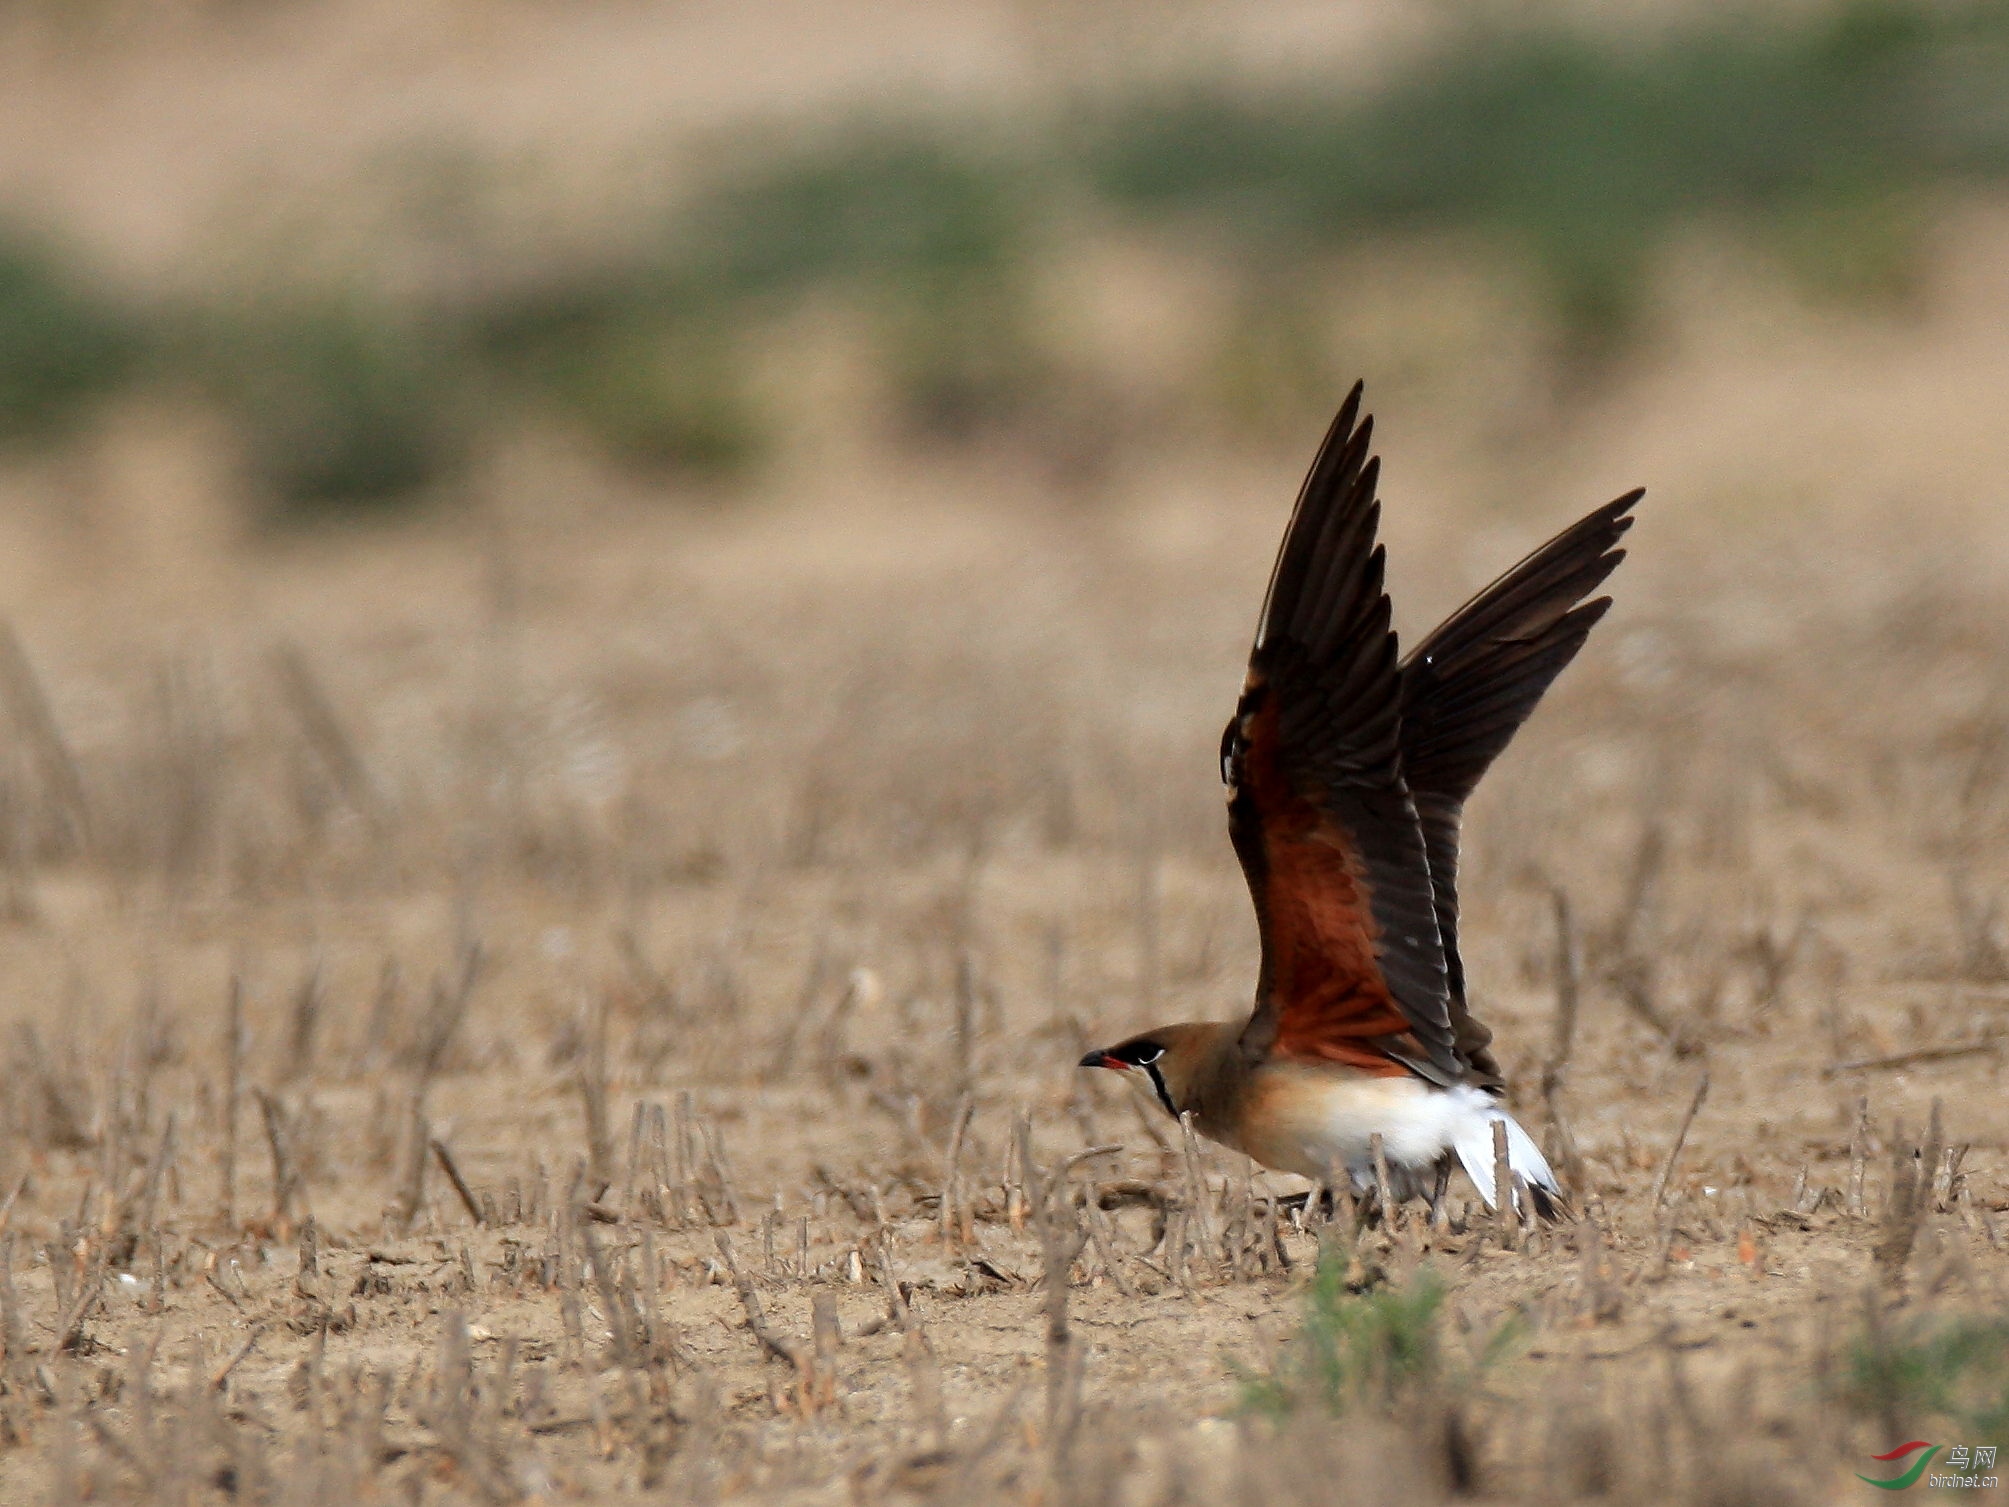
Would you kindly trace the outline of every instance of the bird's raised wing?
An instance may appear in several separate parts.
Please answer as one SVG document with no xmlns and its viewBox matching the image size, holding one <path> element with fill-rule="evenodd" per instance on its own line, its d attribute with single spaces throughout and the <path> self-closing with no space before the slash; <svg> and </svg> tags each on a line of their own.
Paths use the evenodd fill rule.
<svg viewBox="0 0 2009 1507">
<path fill-rule="evenodd" d="M 1230 831 L 1253 896 L 1263 943 L 1256 1009 L 1240 1040 L 1245 1054 L 1328 1059 L 1390 1073 L 1415 1069 L 1448 1082 L 1463 1076 L 1450 1014 L 1447 972 L 1422 825 L 1402 771 L 1401 680 L 1384 583 L 1384 552 L 1376 543 L 1378 461 L 1369 455 L 1372 421 L 1361 416 L 1358 384 L 1335 419 L 1303 486 L 1274 568 L 1240 703 L 1222 738 L 1223 777 L 1230 787 Z"/>
<path fill-rule="evenodd" d="M 1635 520 L 1629 515 L 1644 494 L 1637 489 L 1596 510 L 1533 552 L 1451 615 L 1403 660 L 1400 667 L 1400 752 L 1402 769 L 1421 822 L 1448 979 L 1449 1004 L 1457 1054 L 1480 1080 L 1498 1081 L 1498 1070 L 1488 1049 L 1492 1035 L 1466 1009 L 1463 971 L 1458 949 L 1457 865 L 1463 805 L 1485 771 L 1506 746 L 1611 604 L 1608 596 L 1584 602 L 1625 557 L 1617 544 Z"/>
</svg>

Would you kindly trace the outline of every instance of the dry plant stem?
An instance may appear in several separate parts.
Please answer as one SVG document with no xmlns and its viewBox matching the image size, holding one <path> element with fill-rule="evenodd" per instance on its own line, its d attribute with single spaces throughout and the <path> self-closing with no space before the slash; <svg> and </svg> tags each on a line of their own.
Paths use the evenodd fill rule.
<svg viewBox="0 0 2009 1507">
<path fill-rule="evenodd" d="M 1624 1003 L 1675 1050 L 1677 1055 L 1692 1055 L 1695 1044 L 1692 1038 L 1666 1016 L 1654 999 L 1652 965 L 1644 959 L 1628 957 L 1620 960 L 1611 974 L 1613 985 Z"/>
<path fill-rule="evenodd" d="M 465 1015 L 474 991 L 484 972 L 485 954 L 478 938 L 468 936 L 461 941 L 459 974 L 452 982 L 436 976 L 433 982 L 425 1015 L 419 1027 L 416 1057 L 417 1092 L 422 1096 L 439 1069 Z"/>
<path fill-rule="evenodd" d="M 1370 1135 L 1369 1143 L 1371 1160 L 1376 1180 L 1376 1188 L 1383 1228 L 1392 1235 L 1397 1230 L 1400 1219 L 1387 1166 L 1383 1137 L 1378 1131 Z"/>
<path fill-rule="evenodd" d="M 956 1091 L 961 1098 L 967 1100 L 974 1082 L 974 1066 L 977 990 L 974 965 L 966 948 L 958 956 L 955 974 L 954 1004 L 955 1012 L 952 1035 L 952 1049 Z"/>
<path fill-rule="evenodd" d="M 108 1253 L 104 1245 L 100 1244 L 93 1249 L 86 1268 L 79 1278 L 77 1288 L 67 1309 L 57 1324 L 57 1351 L 67 1352 L 77 1348 L 82 1337 L 83 1328 L 104 1296 L 105 1285 L 110 1275 Z"/>
<path fill-rule="evenodd" d="M 1581 1283 L 1589 1316 L 1594 1323 L 1613 1322 L 1620 1316 L 1623 1305 L 1622 1297 L 1609 1272 L 1604 1255 L 1603 1234 L 1596 1221 L 1586 1216 L 1577 1226 L 1581 1257 Z"/>
<path fill-rule="evenodd" d="M 1356 1245 L 1366 1229 L 1372 1210 L 1364 1191 L 1357 1189 L 1352 1176 L 1341 1169 L 1339 1182 L 1335 1184 L 1329 1223 L 1339 1225 L 1346 1239 Z"/>
<path fill-rule="evenodd" d="M 241 1092 L 242 1015 L 243 989 L 241 978 L 233 974 L 229 985 L 225 1029 L 225 1078 L 222 1111 L 221 1183 L 220 1208 L 221 1220 L 226 1229 L 234 1231 L 237 1223 L 235 1207 L 237 1106 Z"/>
<path fill-rule="evenodd" d="M 596 1180 L 604 1184 L 613 1181 L 614 1152 L 607 1107 L 607 1046 L 608 1012 L 606 997 L 602 995 L 595 1008 L 588 1052 L 578 1071 L 577 1081 L 582 1100 L 591 1170 Z"/>
<path fill-rule="evenodd" d="M 17 1378 L 25 1375 L 29 1367 L 25 1335 L 22 1324 L 19 1301 L 13 1279 L 13 1237 L 0 1238 L 0 1343 L 5 1345 L 4 1365 L 0 1365 L 0 1375 Z"/>
<path fill-rule="evenodd" d="M 298 1177 L 285 1127 L 283 1110 L 276 1100 L 262 1089 L 253 1090 L 259 1103 L 272 1163 L 273 1195 L 272 1219 L 276 1227 L 283 1227 L 290 1216 L 298 1185 Z"/>
<path fill-rule="evenodd" d="M 774 1079 L 786 1078 L 793 1070 L 800 1040 L 815 1013 L 815 1008 L 831 970 L 830 939 L 827 927 L 819 932 L 808 970 L 770 1062 L 768 1075 Z M 627 940 L 631 952 L 636 947 L 631 933 Z"/>
<path fill-rule="evenodd" d="M 123 1229 L 131 1222 L 143 1233 L 150 1233 L 157 1239 L 156 1218 L 159 1190 L 167 1169 L 172 1164 L 176 1143 L 177 1115 L 171 1110 L 167 1117 L 154 1154 L 147 1165 L 140 1182 L 120 1204 L 114 1222 L 115 1229 Z M 0 1206 L 0 1233 L 4 1233 L 12 1202 L 11 1197 L 6 1206 Z"/>
<path fill-rule="evenodd" d="M 749 1330 L 768 1354 L 801 1372 L 805 1366 L 805 1357 L 797 1345 L 776 1332 L 768 1322 L 757 1291 L 750 1276 L 742 1270 L 729 1235 L 725 1230 L 715 1231 L 715 1245 L 732 1281 L 746 1316 Z"/>
<path fill-rule="evenodd" d="M 652 1212 L 659 1223 L 669 1223 L 674 1216 L 677 1193 L 672 1171 L 666 1111 L 661 1102 L 649 1105 L 649 1125 L 648 1129 L 650 1164 L 649 1184 L 652 1192 Z"/>
<path fill-rule="evenodd" d="M 842 1341 L 842 1333 L 835 1295 L 827 1292 L 818 1292 L 812 1300 L 812 1330 L 813 1364 L 805 1399 L 808 1408 L 828 1407 L 836 1402 L 838 1393 L 838 1359 Z"/>
<path fill-rule="evenodd" d="M 42 778 L 55 795 L 68 824 L 70 841 L 79 848 L 89 845 L 89 806 L 79 767 L 55 717 L 39 679 L 10 622 L 0 621 L 0 691 L 14 720 L 26 730 L 27 743 Z"/>
<path fill-rule="evenodd" d="M 817 1048 L 818 1070 L 827 1087 L 839 1081 L 846 1054 L 846 1032 L 849 1019 L 862 1003 L 870 1005 L 880 997 L 881 989 L 877 975 L 867 968 L 857 967 L 851 970 L 844 989 L 830 1009 L 821 1031 Z"/>
<path fill-rule="evenodd" d="M 15 1205 L 28 1184 L 31 1174 L 23 1171 L 4 1201 L 0 1203 L 0 1238 L 4 1238 L 10 1229 Z"/>
<path fill-rule="evenodd" d="M 1027 1215 L 1034 1220 L 1039 1216 L 1042 1183 L 1040 1170 L 1033 1156 L 1030 1113 L 1021 1111 L 1014 1124 L 1013 1133 L 1017 1171 L 1028 1204 Z"/>
<path fill-rule="evenodd" d="M 1557 886 L 1551 893 L 1556 938 L 1554 969 L 1555 973 L 1556 1009 L 1552 1031 L 1550 1053 L 1544 1068 L 1544 1091 L 1561 1082 L 1573 1050 L 1580 995 L 1580 969 L 1570 903 L 1566 892 Z"/>
<path fill-rule="evenodd" d="M 482 1210 L 460 1171 L 448 1147 L 438 1138 L 429 1136 L 428 1141 L 431 1151 L 473 1222 L 478 1226 L 486 1223 Z"/>
<path fill-rule="evenodd" d="M 251 1332 L 238 1348 L 210 1374 L 207 1380 L 207 1390 L 212 1393 L 221 1392 L 228 1383 L 230 1377 L 239 1365 L 250 1355 L 262 1336 L 264 1325 L 255 1323 Z"/>
<path fill-rule="evenodd" d="M 496 1446 L 476 1439 L 473 1400 L 473 1373 L 465 1315 L 452 1311 L 443 1316 L 443 1329 L 433 1399 L 419 1416 L 437 1438 L 441 1450 L 456 1468 L 457 1476 L 471 1483 L 485 1500 L 498 1505 L 519 1500 L 522 1494 L 508 1477 Z"/>
<path fill-rule="evenodd" d="M 955 1474 L 937 1500 L 945 1504 L 975 1500 L 974 1491 L 979 1470 L 1007 1439 L 1016 1420 L 1024 1395 L 1024 1387 L 1014 1387 L 1007 1395 L 975 1444 L 962 1454 Z"/>
<path fill-rule="evenodd" d="M 393 1215 L 400 1228 L 408 1229 L 424 1205 L 424 1178 L 431 1138 L 424 1110 L 424 1090 L 421 1086 L 413 1091 L 409 1106 L 409 1147 L 403 1179 L 393 1207 Z"/>
<path fill-rule="evenodd" d="M 1619 911 L 1612 930 L 1611 952 L 1620 959 L 1632 957 L 1666 854 L 1665 828 L 1657 821 L 1649 823 L 1642 832 Z"/>
<path fill-rule="evenodd" d="M 1075 1220 L 1072 1201 L 1065 1196 L 1065 1167 L 1055 1176 L 1042 1199 L 1038 1217 L 1044 1283 L 1047 1423 L 1047 1439 L 1057 1475 L 1062 1472 L 1079 1415 L 1082 1359 L 1071 1335 L 1069 1313 L 1072 1268 L 1088 1238 Z"/>
<path fill-rule="evenodd" d="M 933 1347 L 918 1317 L 903 1301 L 899 1306 L 903 1338 L 903 1357 L 908 1373 L 915 1416 L 931 1446 L 939 1450 L 947 1436 L 948 1422 L 942 1389 L 940 1364 Z"/>
<path fill-rule="evenodd" d="M 1708 1071 L 1704 1070 L 1698 1080 L 1696 1089 L 1654 1183 L 1649 1210 L 1657 1213 L 1663 1202 L 1672 1176 L 1692 1124 L 1707 1095 L 1710 1081 Z"/>
<path fill-rule="evenodd" d="M 626 1378 L 632 1404 L 639 1416 L 646 1402 L 639 1374 L 638 1339 L 634 1314 L 616 1282 L 611 1260 L 599 1245 L 590 1221 L 580 1221 L 577 1226 L 583 1253 L 590 1266 L 609 1329 L 616 1361 Z"/>
<path fill-rule="evenodd" d="M 1940 1100 L 1934 1098 L 1926 1139 L 1921 1146 L 1906 1148 L 1901 1136 L 1893 1135 L 1890 1198 L 1873 1258 L 1883 1284 L 1895 1287 L 1901 1280 L 1926 1209 L 1928 1182 L 1944 1150 Z"/>
<path fill-rule="evenodd" d="M 1126 1277 L 1108 1218 L 1101 1208 L 1095 1187 L 1090 1186 L 1084 1205 L 1084 1221 L 1099 1258 L 1113 1285 L 1126 1297 L 1134 1296 L 1135 1289 Z"/>
<path fill-rule="evenodd" d="M 903 1360 L 906 1367 L 915 1418 L 932 1448 L 940 1448 L 947 1435 L 948 1421 L 942 1393 L 940 1365 L 924 1327 L 894 1276 L 883 1224 L 878 1237 L 878 1276 L 886 1294 L 890 1319 L 898 1325 L 903 1335 Z"/>
<path fill-rule="evenodd" d="M 306 1074 L 311 1068 L 320 1013 L 323 1002 L 323 965 L 317 956 L 311 963 L 294 994 L 285 1081 L 291 1082 Z"/>
<path fill-rule="evenodd" d="M 676 1132 L 671 1144 L 674 1156 L 672 1189 L 676 1223 L 681 1227 L 695 1222 L 698 1206 L 694 1185 L 696 1170 L 696 1149 L 694 1096 L 687 1088 L 679 1093 L 676 1114 Z"/>
<path fill-rule="evenodd" d="M 1516 1211 L 1516 1186 L 1510 1160 L 1505 1121 L 1494 1120 L 1491 1126 L 1493 1146 L 1494 1193 L 1494 1234 L 1499 1247 L 1505 1251 L 1518 1248 L 1520 1227 Z"/>
<path fill-rule="evenodd" d="M 1922 1048 L 1880 1056 L 1848 1060 L 1831 1064 L 1822 1069 L 1822 1077 L 1834 1077 L 1846 1072 L 1900 1068 L 1927 1062 L 1947 1061 L 1972 1056 L 2000 1052 L 2006 1040 L 2001 1034 L 1991 1034 L 1980 1040 L 1968 1043 Z"/>
<path fill-rule="evenodd" d="M 939 1211 L 941 1245 L 946 1252 L 959 1246 L 959 1228 L 956 1217 L 960 1161 L 974 1110 L 974 1100 L 966 1091 L 958 1104 L 955 1112 L 944 1174 Z"/>
<path fill-rule="evenodd" d="M 1932 1191 L 1932 1209 L 1936 1212 L 1947 1212 L 1959 1201 L 1956 1189 L 1960 1186 L 1961 1165 L 1972 1146 L 1964 1144 L 1944 1146 L 1938 1165 L 1933 1174 Z M 0 1229 L 4 1229 L 4 1223 L 0 1223 Z"/>
<path fill-rule="evenodd" d="M 1656 1283 L 1666 1280 L 1678 1229 L 1677 1224 L 1678 1209 L 1654 1211 L 1656 1230 L 1654 1254 L 1644 1270 L 1645 1280 Z"/>
<path fill-rule="evenodd" d="M 1583 1167 L 1563 1103 L 1563 1092 L 1574 1042 L 1581 990 L 1581 966 L 1567 891 L 1558 886 L 1551 891 L 1556 935 L 1555 969 L 1556 1009 L 1549 1056 L 1544 1066 L 1540 1085 L 1545 1107 L 1554 1130 L 1565 1177 L 1572 1188 L 1583 1187 Z"/>
<path fill-rule="evenodd" d="M 705 1200 L 714 1223 L 734 1225 L 739 1222 L 738 1202 L 729 1167 L 725 1159 L 721 1135 L 715 1125 L 700 1123 L 698 1129 L 705 1155 L 706 1169 L 712 1184 L 718 1194 L 718 1205 L 712 1208 L 709 1199 Z"/>
<path fill-rule="evenodd" d="M 633 1106 L 621 1206 L 623 1217 L 633 1223 L 640 1212 L 638 1205 L 638 1191 L 641 1186 L 641 1174 L 642 1160 L 645 1153 L 645 1139 L 651 1106 L 638 1099 Z"/>
<path fill-rule="evenodd" d="M 1845 1213 L 1852 1218 L 1861 1218 L 1865 1216 L 1864 1190 L 1869 1134 L 1869 1102 L 1867 1096 L 1860 1096 L 1857 1100 L 1851 1139 L 1849 1179 Z"/>
<path fill-rule="evenodd" d="M 1141 1019 L 1154 1018 L 1159 987 L 1161 944 L 1158 813 L 1155 799 L 1146 799 L 1139 814 L 1135 854 L 1136 876 L 1137 978 L 1138 1014 Z"/>
<path fill-rule="evenodd" d="M 320 1273 L 318 1249 L 318 1233 L 315 1223 L 310 1219 L 303 1222 L 299 1232 L 297 1256 L 296 1289 L 302 1296 L 313 1296 L 312 1285 Z"/>
<path fill-rule="evenodd" d="M 273 661 L 279 680 L 306 737 L 340 794 L 355 812 L 380 831 L 386 825 L 387 813 L 362 761 L 305 655 L 295 644 L 283 645 L 273 653 Z"/>
<path fill-rule="evenodd" d="M 157 1474 L 126 1443 L 112 1428 L 102 1415 L 95 1411 L 84 1414 L 84 1420 L 100 1444 L 137 1478 L 144 1493 L 150 1497 L 156 1493 Z"/>
<path fill-rule="evenodd" d="M 1005 1166 L 1002 1178 L 1002 1195 L 1007 1223 L 1015 1233 L 1023 1230 L 1030 1210 L 1029 1177 L 1024 1160 L 1024 1147 L 1029 1144 L 1030 1124 L 1029 1111 L 1022 1107 L 1014 1113 L 1005 1153 Z"/>
<path fill-rule="evenodd" d="M 1204 1254 L 1208 1269 L 1217 1274 L 1216 1257 L 1217 1250 L 1208 1202 L 1208 1191 L 1202 1169 L 1201 1151 L 1192 1116 L 1189 1112 L 1180 1116 L 1186 1178 L 1186 1198 L 1189 1221 L 1188 1236 Z M 1062 1176 L 1083 1156 L 1098 1154 L 1092 1151 L 1070 1160 L 1056 1176 Z"/>
</svg>

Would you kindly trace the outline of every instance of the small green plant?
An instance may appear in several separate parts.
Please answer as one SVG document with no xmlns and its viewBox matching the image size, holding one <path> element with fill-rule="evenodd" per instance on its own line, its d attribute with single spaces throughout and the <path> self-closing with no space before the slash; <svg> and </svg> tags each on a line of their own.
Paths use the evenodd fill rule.
<svg viewBox="0 0 2009 1507">
<path fill-rule="evenodd" d="M 1335 1414 L 1361 1409 L 1388 1413 L 1409 1398 L 1463 1383 L 1505 1357 L 1520 1332 L 1513 1319 L 1501 1324 L 1484 1344 L 1474 1364 L 1458 1362 L 1447 1355 L 1441 1334 L 1446 1290 L 1434 1273 L 1424 1271 L 1402 1286 L 1381 1286 L 1357 1292 L 1349 1285 L 1349 1261 L 1334 1248 L 1322 1252 L 1306 1298 L 1303 1321 L 1297 1336 L 1286 1345 L 1270 1373 L 1244 1379 L 1244 1405 L 1253 1411 L 1279 1417 L 1310 1405 Z"/>
<path fill-rule="evenodd" d="M 1948 1420 L 1978 1443 L 2009 1442 L 2009 1318 L 1986 1315 L 1915 1321 L 1893 1332 L 1877 1316 L 1849 1346 L 1841 1376 L 1843 1399 L 1856 1410 L 1901 1430 L 1926 1417 Z"/>
</svg>

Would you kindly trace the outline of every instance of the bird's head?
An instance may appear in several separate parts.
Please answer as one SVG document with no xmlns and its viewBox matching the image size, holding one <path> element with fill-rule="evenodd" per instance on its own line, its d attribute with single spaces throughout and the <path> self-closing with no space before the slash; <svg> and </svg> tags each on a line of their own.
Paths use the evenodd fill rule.
<svg viewBox="0 0 2009 1507">
<path fill-rule="evenodd" d="M 1147 1081 L 1157 1101 L 1174 1116 L 1194 1107 L 1195 1090 L 1226 1038 L 1230 1028 L 1219 1023 L 1186 1023 L 1159 1027 L 1136 1035 L 1112 1047 L 1086 1053 L 1079 1065 L 1085 1068 L 1101 1068 L 1133 1074 Z"/>
</svg>

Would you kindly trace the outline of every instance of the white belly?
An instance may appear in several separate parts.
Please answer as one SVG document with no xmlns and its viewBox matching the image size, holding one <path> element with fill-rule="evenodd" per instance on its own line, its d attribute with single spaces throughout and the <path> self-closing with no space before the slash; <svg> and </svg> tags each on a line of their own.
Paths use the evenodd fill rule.
<svg viewBox="0 0 2009 1507">
<path fill-rule="evenodd" d="M 1454 1155 L 1488 1206 L 1494 1205 L 1493 1123 L 1505 1123 L 1511 1172 L 1531 1185 L 1559 1194 L 1553 1173 L 1530 1137 L 1489 1095 L 1469 1085 L 1444 1089 L 1413 1077 L 1351 1077 L 1311 1070 L 1291 1072 L 1289 1079 L 1264 1088 L 1266 1135 L 1241 1148 L 1266 1165 L 1315 1179 L 1326 1179 L 1335 1168 L 1344 1168 L 1358 1191 L 1375 1184 L 1370 1138 L 1379 1133 L 1396 1195 L 1405 1198 L 1430 1191 L 1439 1165 Z"/>
</svg>

